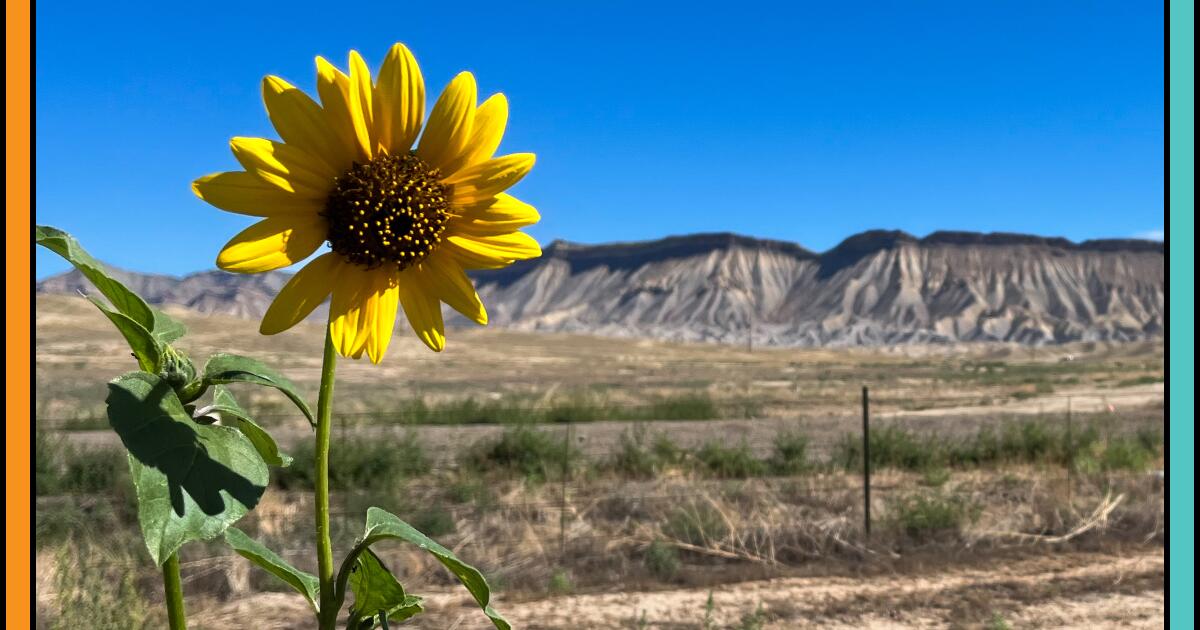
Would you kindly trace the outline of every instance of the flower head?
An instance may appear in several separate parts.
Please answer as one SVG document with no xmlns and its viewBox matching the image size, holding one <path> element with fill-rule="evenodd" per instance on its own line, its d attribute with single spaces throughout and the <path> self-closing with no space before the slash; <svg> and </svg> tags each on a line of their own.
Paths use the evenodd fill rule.
<svg viewBox="0 0 1200 630">
<path fill-rule="evenodd" d="M 267 112 L 282 142 L 259 138 L 233 138 L 232 151 L 245 170 L 208 175 L 193 182 L 194 193 L 221 210 L 264 218 L 234 237 L 218 254 L 217 266 L 231 272 L 256 273 L 284 268 L 308 258 L 327 242 L 330 250 L 309 262 L 288 281 L 267 311 L 259 329 L 264 334 L 275 334 L 296 325 L 332 294 L 329 325 L 334 345 L 342 356 L 381 361 L 389 343 L 398 310 L 402 307 L 415 333 L 429 348 L 440 352 L 445 344 L 441 302 L 481 325 L 487 322 L 487 313 L 464 270 L 497 268 L 540 255 L 538 243 L 519 229 L 539 221 L 536 209 L 504 193 L 533 167 L 534 155 L 525 153 L 494 157 L 506 125 L 509 104 L 501 93 L 477 105 L 476 84 L 470 72 L 459 73 L 442 93 L 425 122 L 424 82 L 415 59 L 404 45 L 393 45 L 374 81 L 361 55 L 350 52 L 348 75 L 320 57 L 316 58 L 319 103 L 277 76 L 263 79 L 263 96 Z"/>
</svg>

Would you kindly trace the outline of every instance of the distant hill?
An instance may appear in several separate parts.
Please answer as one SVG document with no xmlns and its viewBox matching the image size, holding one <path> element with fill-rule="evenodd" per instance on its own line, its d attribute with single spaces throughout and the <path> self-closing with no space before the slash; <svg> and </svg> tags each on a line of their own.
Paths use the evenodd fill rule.
<svg viewBox="0 0 1200 630">
<path fill-rule="evenodd" d="M 566 331 L 622 336 L 746 343 L 792 346 L 1008 341 L 1035 344 L 1090 340 L 1139 340 L 1163 335 L 1165 307 L 1165 262 L 1162 242 L 1137 240 L 1098 240 L 1074 243 L 1065 239 L 1001 233 L 936 232 L 922 239 L 900 231 L 869 231 L 849 237 L 831 250 L 817 254 L 797 244 L 722 233 L 679 236 L 644 242 L 583 245 L 557 241 L 546 247 L 543 257 L 498 270 L 473 273 L 493 325 L 528 330 Z M 156 305 L 172 304 L 202 312 L 259 318 L 289 276 L 284 271 L 245 276 L 212 270 L 181 277 L 119 271 L 115 274 Z M 89 290 L 88 282 L 74 270 L 37 283 L 38 293 L 72 293 Z"/>
</svg>

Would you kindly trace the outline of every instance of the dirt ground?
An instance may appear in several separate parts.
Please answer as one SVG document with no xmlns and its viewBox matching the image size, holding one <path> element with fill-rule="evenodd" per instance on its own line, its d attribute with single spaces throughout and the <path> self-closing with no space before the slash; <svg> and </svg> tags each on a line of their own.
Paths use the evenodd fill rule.
<svg viewBox="0 0 1200 630">
<path fill-rule="evenodd" d="M 500 601 L 495 604 L 518 629 L 591 629 L 822 628 L 1083 628 L 1162 628 L 1164 623 L 1164 557 L 1160 546 L 1115 553 L 1074 552 L 1046 555 L 1026 553 L 949 566 L 913 569 L 858 577 L 830 576 L 796 577 L 735 583 L 712 590 L 692 588 L 649 592 L 619 591 L 569 595 L 526 601 Z M 309 616 L 300 598 L 275 592 L 195 611 L 195 626 L 214 629 L 238 627 L 252 610 L 256 628 L 281 630 L 307 628 Z M 423 591 L 429 608 L 419 627 L 431 628 L 482 629 L 490 627 L 461 590 Z M 759 626 L 746 624 L 758 610 Z M 711 591 L 711 614 L 706 605 Z"/>
</svg>

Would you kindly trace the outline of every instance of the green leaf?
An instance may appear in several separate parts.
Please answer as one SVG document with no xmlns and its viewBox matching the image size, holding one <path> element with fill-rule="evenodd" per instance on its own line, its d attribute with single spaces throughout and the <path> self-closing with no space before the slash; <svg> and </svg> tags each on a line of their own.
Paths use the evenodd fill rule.
<svg viewBox="0 0 1200 630">
<path fill-rule="evenodd" d="M 67 232 L 48 226 L 35 226 L 35 242 L 60 255 L 80 271 L 113 306 L 115 310 L 142 326 L 159 342 L 168 343 L 182 337 L 186 332 L 186 326 L 149 305 L 137 294 L 109 275 L 102 264 L 94 258 Z"/>
<path fill-rule="evenodd" d="M 95 298 L 88 296 L 86 297 L 111 321 L 126 340 L 141 369 L 146 372 L 157 373 L 161 369 L 162 361 L 162 350 L 159 342 L 155 340 L 149 331 L 132 318 L 120 312 L 110 309 L 106 304 Z"/>
<path fill-rule="evenodd" d="M 356 566 L 352 569 L 349 578 L 350 588 L 355 595 L 355 603 L 351 606 L 348 627 L 357 630 L 369 630 L 390 622 L 403 621 L 423 611 L 422 598 L 406 594 L 402 586 L 372 550 L 366 549 L 356 560 Z"/>
<path fill-rule="evenodd" d="M 204 382 L 210 385 L 242 382 L 272 387 L 282 392 L 297 406 L 310 422 L 315 426 L 315 419 L 311 409 L 292 382 L 260 361 L 247 357 L 223 353 L 214 355 L 210 358 L 204 369 Z"/>
<path fill-rule="evenodd" d="M 232 427 L 200 425 L 192 420 L 170 385 L 156 376 L 141 372 L 131 372 L 110 382 L 107 401 L 109 421 L 129 452 L 129 463 L 138 503 L 138 517 L 147 548 L 158 566 L 187 541 L 211 539 L 219 535 L 256 505 L 268 482 L 268 467 L 247 437 Z"/>
<path fill-rule="evenodd" d="M 245 434 L 268 465 L 279 467 L 289 466 L 293 460 L 290 456 L 281 453 L 277 444 L 270 434 L 251 419 L 249 415 L 238 403 L 228 388 L 218 385 L 213 388 L 213 403 L 196 411 L 194 415 L 197 421 L 204 422 L 207 416 L 220 421 L 222 425 L 236 428 Z"/>
<path fill-rule="evenodd" d="M 289 585 L 305 597 L 315 612 L 319 607 L 319 579 L 315 576 L 297 569 L 288 563 L 276 553 L 236 528 L 231 527 L 225 533 L 225 540 L 237 553 L 248 559 Z"/>
<path fill-rule="evenodd" d="M 461 581 L 496 628 L 500 630 L 511 630 L 509 623 L 490 606 L 490 589 L 483 575 L 475 568 L 463 562 L 452 552 L 431 539 L 394 515 L 376 507 L 372 507 L 368 509 L 365 533 L 344 562 L 338 578 L 339 592 L 344 593 L 343 587 L 350 567 L 357 566 L 358 556 L 376 542 L 387 539 L 396 539 L 411 543 L 428 552 L 436 558 Z"/>
</svg>

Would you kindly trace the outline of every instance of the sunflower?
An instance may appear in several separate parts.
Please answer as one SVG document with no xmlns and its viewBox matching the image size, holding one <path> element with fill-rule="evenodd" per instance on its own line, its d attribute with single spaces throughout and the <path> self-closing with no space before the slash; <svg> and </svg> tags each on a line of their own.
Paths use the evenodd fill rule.
<svg viewBox="0 0 1200 630">
<path fill-rule="evenodd" d="M 282 141 L 239 137 L 230 141 L 233 154 L 245 170 L 207 175 L 192 183 L 196 196 L 224 211 L 263 218 L 237 235 L 218 253 L 217 266 L 233 273 L 257 273 L 280 269 L 309 258 L 327 242 L 330 250 L 309 262 L 286 283 L 263 317 L 259 331 L 270 336 L 294 326 L 331 296 L 328 330 L 335 349 L 343 356 L 381 362 L 390 341 L 398 309 L 402 307 L 414 332 L 429 348 L 439 352 L 446 346 L 441 302 L 483 326 L 488 315 L 464 270 L 497 268 L 541 255 L 537 241 L 518 230 L 540 220 L 535 208 L 503 192 L 525 176 L 535 163 L 534 154 L 522 153 L 494 157 L 507 123 L 508 103 L 503 94 L 495 94 L 478 105 L 475 78 L 468 72 L 459 73 L 438 98 L 426 123 L 424 84 L 416 59 L 403 44 L 392 46 L 374 80 L 359 53 L 350 52 L 348 75 L 321 57 L 316 58 L 319 103 L 281 78 L 270 75 L 263 80 L 263 98 L 270 119 Z"/>
</svg>

